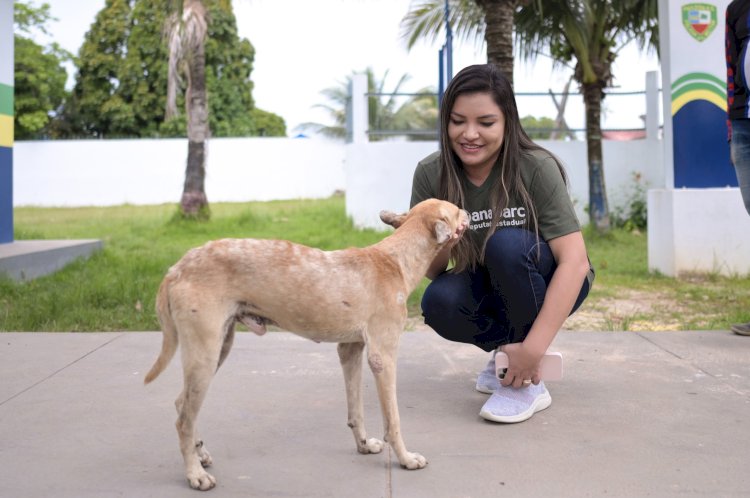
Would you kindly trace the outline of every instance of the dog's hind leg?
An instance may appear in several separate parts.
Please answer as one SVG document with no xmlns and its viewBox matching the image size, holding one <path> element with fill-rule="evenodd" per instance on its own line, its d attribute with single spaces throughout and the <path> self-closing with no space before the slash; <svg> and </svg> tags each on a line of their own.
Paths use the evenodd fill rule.
<svg viewBox="0 0 750 498">
<path fill-rule="evenodd" d="M 368 334 L 368 362 L 375 378 L 382 412 L 385 431 L 385 440 L 391 445 L 402 467 L 412 470 L 424 468 L 427 464 L 427 460 L 420 454 L 407 451 L 401 432 L 396 392 L 396 362 L 400 329 L 380 330 Z"/>
<path fill-rule="evenodd" d="M 199 435 L 196 428 L 194 431 L 194 447 L 201 464 L 205 468 L 212 466 L 212 458 Z M 175 406 L 177 410 L 178 417 L 181 415 L 184 402 L 184 389 L 175 402 Z"/>
<path fill-rule="evenodd" d="M 217 365 L 217 370 L 221 366 L 228 355 L 231 349 L 234 340 L 235 332 L 235 323 L 233 319 L 226 325 L 225 329 L 225 333 L 223 341 L 219 359 Z"/>
<path fill-rule="evenodd" d="M 364 347 L 364 342 L 356 343 L 339 343 L 337 350 L 343 371 L 346 391 L 348 415 L 348 426 L 352 429 L 358 452 L 364 454 L 380 453 L 385 445 L 381 440 L 374 438 L 367 438 L 364 422 L 362 392 L 362 354 Z"/>
<path fill-rule="evenodd" d="M 182 355 L 184 386 L 182 393 L 175 403 L 178 413 L 176 425 L 187 478 L 191 487 L 195 489 L 206 490 L 213 488 L 216 483 L 216 479 L 203 468 L 212 464 L 210 455 L 200 439 L 195 426 L 198 414 L 218 365 L 221 354 L 223 343 L 220 339 L 219 334 L 215 334 L 215 340 L 210 340 L 214 333 L 205 329 L 201 330 L 197 324 L 192 324 L 184 328 L 191 328 L 183 336 L 192 335 L 191 340 L 183 342 Z"/>
</svg>

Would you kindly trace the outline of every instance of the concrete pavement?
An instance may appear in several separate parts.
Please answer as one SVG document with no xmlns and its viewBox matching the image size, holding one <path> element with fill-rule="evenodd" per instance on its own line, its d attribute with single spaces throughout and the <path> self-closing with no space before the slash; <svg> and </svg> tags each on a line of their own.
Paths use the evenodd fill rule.
<svg viewBox="0 0 750 498">
<path fill-rule="evenodd" d="M 199 419 L 199 429 L 215 461 L 211 471 L 219 483 L 209 496 L 476 498 L 504 496 L 523 497 L 652 497 L 750 497 L 750 339 L 725 332 L 561 332 L 552 348 L 564 354 L 565 379 L 549 384 L 553 405 L 523 424 L 499 425 L 483 421 L 477 414 L 486 396 L 473 390 L 475 374 L 485 366 L 488 355 L 471 346 L 450 343 L 423 329 L 403 335 L 399 359 L 399 404 L 406 447 L 426 456 L 430 465 L 419 471 L 403 471 L 391 451 L 369 456 L 358 455 L 346 419 L 343 383 L 334 344 L 316 344 L 286 333 L 238 334 L 232 353 L 215 378 Z M 156 382 L 144 387 L 141 381 L 160 349 L 161 333 L 0 333 L 0 497 L 168 497 L 199 496 L 186 485 L 177 442 L 173 401 L 182 387 L 179 354 Z M 382 422 L 371 373 L 365 372 L 365 414 L 370 435 L 382 437 Z"/>
</svg>

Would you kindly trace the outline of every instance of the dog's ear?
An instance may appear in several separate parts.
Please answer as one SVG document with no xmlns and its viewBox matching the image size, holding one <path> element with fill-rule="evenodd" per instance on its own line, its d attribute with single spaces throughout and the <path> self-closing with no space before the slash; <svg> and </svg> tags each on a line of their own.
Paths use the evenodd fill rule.
<svg viewBox="0 0 750 498">
<path fill-rule="evenodd" d="M 441 220 L 435 221 L 435 233 L 438 244 L 443 244 L 449 240 L 453 233 L 449 224 Z"/>
<path fill-rule="evenodd" d="M 380 219 L 385 223 L 395 228 L 400 227 L 406 217 L 406 214 L 396 214 L 390 211 L 384 210 L 380 212 Z"/>
</svg>

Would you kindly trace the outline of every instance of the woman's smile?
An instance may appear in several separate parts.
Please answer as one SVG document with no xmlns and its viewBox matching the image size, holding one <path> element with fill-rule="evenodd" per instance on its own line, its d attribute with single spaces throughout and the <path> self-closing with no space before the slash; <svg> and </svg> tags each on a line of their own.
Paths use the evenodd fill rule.
<svg viewBox="0 0 750 498">
<path fill-rule="evenodd" d="M 504 139 L 505 123 L 505 118 L 501 110 L 489 93 L 474 93 L 461 95 L 456 98 L 451 114 L 448 132 L 452 148 L 459 158 L 470 176 L 478 174 L 488 174 L 498 157 Z"/>
</svg>

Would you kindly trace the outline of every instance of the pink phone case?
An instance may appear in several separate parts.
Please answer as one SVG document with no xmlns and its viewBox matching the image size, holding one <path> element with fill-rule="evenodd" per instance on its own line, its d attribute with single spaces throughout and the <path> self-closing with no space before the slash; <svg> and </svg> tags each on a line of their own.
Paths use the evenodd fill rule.
<svg viewBox="0 0 750 498">
<path fill-rule="evenodd" d="M 561 353 L 557 352 L 549 352 L 541 359 L 539 374 L 542 381 L 552 381 L 562 379 L 563 373 L 563 362 Z M 498 378 L 502 379 L 501 374 L 506 373 L 502 370 L 508 368 L 508 358 L 505 353 L 498 351 L 495 356 L 496 370 L 496 374 Z"/>
</svg>

